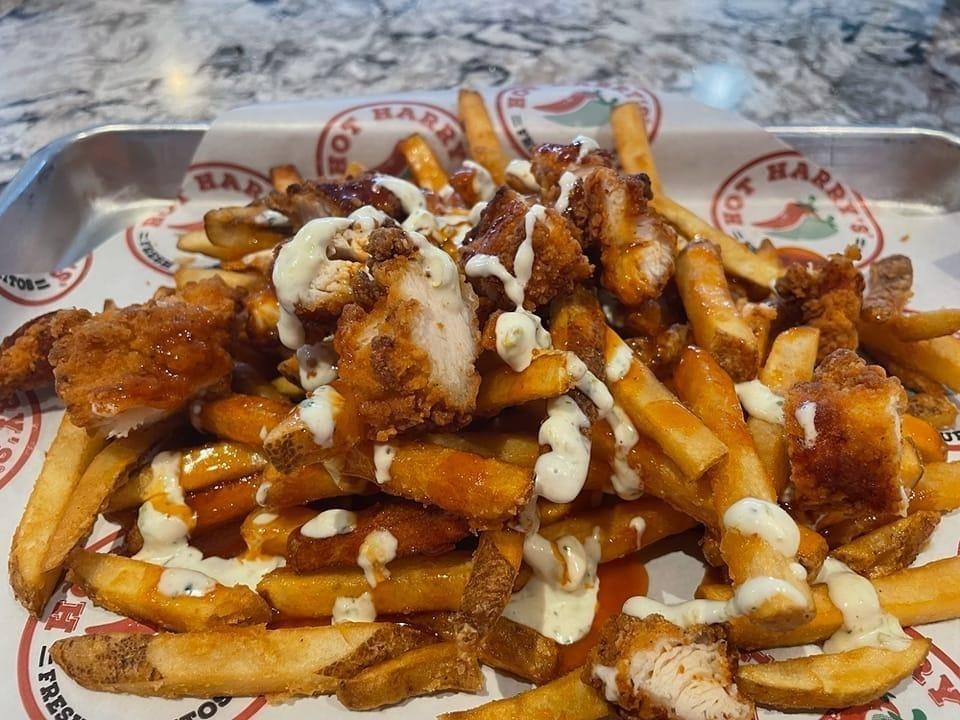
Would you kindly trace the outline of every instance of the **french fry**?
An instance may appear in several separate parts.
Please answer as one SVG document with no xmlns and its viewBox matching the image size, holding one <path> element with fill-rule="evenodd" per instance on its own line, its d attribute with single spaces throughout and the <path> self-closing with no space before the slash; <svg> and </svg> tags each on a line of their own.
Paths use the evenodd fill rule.
<svg viewBox="0 0 960 720">
<path fill-rule="evenodd" d="M 447 448 L 494 458 L 512 464 L 533 467 L 539 455 L 539 443 L 536 435 L 524 435 L 512 433 L 478 432 L 461 432 L 457 433 L 437 433 L 424 435 L 424 440 Z"/>
<path fill-rule="evenodd" d="M 912 341 L 927 340 L 952 335 L 960 331 L 960 309 L 944 308 L 941 309 L 897 315 L 885 324 L 899 340 L 907 342 Z"/>
<path fill-rule="evenodd" d="M 177 247 L 180 251 L 198 253 L 224 261 L 237 260 L 246 254 L 243 248 L 220 247 L 211 243 L 204 230 L 197 230 L 181 234 L 177 241 Z"/>
<path fill-rule="evenodd" d="M 909 414 L 904 414 L 901 418 L 901 429 L 904 438 L 910 441 L 919 453 L 923 462 L 930 463 L 947 461 L 947 446 L 937 429 L 924 420 Z"/>
<path fill-rule="evenodd" d="M 283 617 L 290 619 L 316 619 L 330 617 L 337 597 L 358 597 L 369 590 L 378 614 L 406 614 L 420 612 L 459 610 L 472 565 L 470 553 L 455 551 L 436 557 L 413 557 L 401 559 L 389 565 L 391 577 L 370 588 L 362 570 L 356 567 L 299 575 L 286 568 L 273 571 L 260 582 L 258 590 Z"/>
<path fill-rule="evenodd" d="M 910 440 L 905 438 L 902 443 L 900 470 L 900 482 L 905 491 L 913 488 L 922 476 L 924 467 L 923 461 L 919 452 L 915 446 Z"/>
<path fill-rule="evenodd" d="M 265 466 L 266 460 L 262 453 L 239 443 L 227 442 L 213 442 L 182 451 L 180 463 L 179 484 L 184 491 L 196 490 L 258 472 Z M 106 511 L 113 512 L 138 506 L 151 497 L 163 491 L 160 481 L 154 475 L 151 468 L 147 466 L 143 468 L 132 478 L 117 489 L 110 498 Z"/>
<path fill-rule="evenodd" d="M 256 495 L 261 482 L 261 475 L 256 474 L 188 493 L 185 497 L 186 504 L 195 512 L 196 522 L 193 533 L 198 535 L 244 517 L 257 506 Z"/>
<path fill-rule="evenodd" d="M 611 707 L 597 690 L 583 683 L 580 678 L 583 669 L 579 668 L 559 678 L 539 687 L 519 694 L 513 697 L 486 703 L 470 710 L 448 713 L 438 716 L 438 720 L 515 720 L 520 717 L 526 720 L 556 720 L 559 716 L 566 720 L 602 720 L 610 715 Z"/>
<path fill-rule="evenodd" d="M 723 519 L 729 508 L 743 499 L 754 498 L 774 504 L 778 501 L 776 488 L 763 469 L 744 420 L 733 382 L 709 353 L 698 348 L 688 347 L 683 354 L 674 378 L 679 396 L 728 447 L 728 456 L 710 472 L 713 484 L 713 499 L 717 517 Z M 733 583 L 739 586 L 756 577 L 773 577 L 795 590 L 790 596 L 780 592 L 763 601 L 749 616 L 754 622 L 772 627 L 787 628 L 802 624 L 812 616 L 813 602 L 808 585 L 794 575 L 790 565 L 794 558 L 784 556 L 778 549 L 761 536 L 727 528 L 721 523 L 721 539 L 720 550 Z"/>
<path fill-rule="evenodd" d="M 244 272 L 232 271 L 216 268 L 180 267 L 174 272 L 174 280 L 177 288 L 181 289 L 189 283 L 218 278 L 231 288 L 253 289 L 263 287 L 265 280 L 261 274 L 254 272 Z"/>
<path fill-rule="evenodd" d="M 639 431 L 646 434 L 660 446 L 665 454 L 691 479 L 697 479 L 726 455 L 726 446 L 659 381 L 649 369 L 634 357 L 631 361 L 629 370 L 622 379 L 609 383 L 610 390 L 615 400 L 623 409 Z M 606 360 L 608 365 L 625 345 L 615 332 L 608 328 L 606 343 Z"/>
<path fill-rule="evenodd" d="M 747 420 L 747 426 L 762 466 L 772 481 L 777 496 L 781 497 L 788 484 L 790 470 L 786 439 L 783 426 L 750 416 Z"/>
<path fill-rule="evenodd" d="M 759 350 L 757 340 L 751 329 L 744 321 L 732 300 L 717 246 L 705 241 L 691 241 L 678 254 L 675 277 L 682 301 L 698 345 L 712 354 L 723 369 L 738 383 L 756 377 L 759 365 Z"/>
<path fill-rule="evenodd" d="M 258 594 L 243 586 L 228 587 L 218 584 L 206 594 L 199 596 L 167 596 L 158 588 L 165 572 L 183 572 L 176 570 L 170 571 L 160 566 L 116 555 L 77 550 L 68 559 L 69 579 L 80 586 L 95 604 L 106 609 L 165 630 L 176 631 L 188 631 L 222 629 L 234 626 L 267 623 L 271 617 L 270 608 Z"/>
<path fill-rule="evenodd" d="M 888 357 L 907 368 L 920 372 L 956 392 L 960 392 L 960 339 L 951 336 L 913 342 L 907 342 L 897 339 L 880 324 L 861 321 L 858 325 L 860 341 L 865 348 L 872 353 Z"/>
<path fill-rule="evenodd" d="M 496 184 L 504 183 L 507 160 L 481 94 L 473 90 L 461 89 L 458 95 L 458 115 L 464 130 L 470 157 L 488 171 Z"/>
<path fill-rule="evenodd" d="M 276 509 L 299 505 L 313 501 L 356 494 L 365 494 L 374 490 L 375 485 L 368 485 L 365 481 L 353 478 L 334 477 L 323 464 L 304 465 L 288 473 L 282 473 L 271 465 L 267 465 L 263 474 L 259 501 L 265 508 Z"/>
<path fill-rule="evenodd" d="M 348 623 L 335 626 L 287 628 L 269 630 L 259 627 L 172 634 L 111 633 L 75 636 L 57 641 L 51 648 L 52 659 L 75 681 L 87 689 L 165 698 L 274 695 L 295 696 L 329 694 L 336 691 L 339 679 L 324 672 L 347 659 L 379 633 L 398 633 L 397 626 L 386 623 Z"/>
<path fill-rule="evenodd" d="M 660 195 L 662 191 L 660 174 L 657 170 L 646 129 L 645 116 L 643 109 L 638 102 L 626 102 L 614 107 L 610 115 L 610 123 L 614 138 L 618 158 L 624 171 L 631 174 L 645 173 L 649 178 L 654 195 Z"/>
<path fill-rule="evenodd" d="M 569 372 L 566 353 L 556 351 L 547 351 L 538 355 L 524 371 L 516 372 L 506 365 L 498 365 L 495 369 L 485 372 L 482 376 L 477 398 L 477 414 L 481 416 L 492 416 L 504 409 L 537 400 L 554 398 L 564 394 L 575 386 L 576 380 Z"/>
<path fill-rule="evenodd" d="M 279 213 L 268 210 L 260 204 L 243 207 L 226 207 L 208 211 L 204 216 L 204 228 L 209 241 L 216 246 L 234 249 L 245 254 L 274 247 L 290 233 L 292 229 L 289 220 Z"/>
<path fill-rule="evenodd" d="M 790 711 L 815 711 L 865 704 L 877 699 L 913 672 L 926 656 L 931 642 L 925 638 L 912 639 L 906 649 L 898 651 L 872 647 L 865 647 L 841 653 L 818 655 L 760 664 L 741 665 L 737 674 L 737 685 L 743 693 L 760 705 Z"/>
<path fill-rule="evenodd" d="M 541 528 L 562 520 L 575 513 L 579 513 L 598 507 L 602 501 L 602 496 L 592 492 L 581 492 L 575 500 L 569 503 L 555 503 L 538 497 L 537 504 L 537 509 L 540 520 Z"/>
<path fill-rule="evenodd" d="M 458 642 L 471 644 L 471 652 L 476 652 L 478 644 L 482 642 L 490 632 L 510 600 L 523 556 L 524 534 L 508 529 L 496 529 L 481 533 L 479 543 L 473 557 L 473 565 L 464 592 L 463 600 L 457 618 L 459 627 L 456 638 Z"/>
<path fill-rule="evenodd" d="M 400 151 L 407 163 L 417 185 L 425 189 L 435 192 L 441 191 L 444 187 L 449 185 L 449 179 L 433 150 L 420 134 L 414 133 L 401 141 L 398 145 Z"/>
<path fill-rule="evenodd" d="M 749 246 L 739 242 L 703 220 L 691 211 L 667 197 L 662 195 L 651 200 L 652 207 L 678 229 L 681 234 L 690 239 L 698 237 L 708 240 L 719 247 L 725 271 L 732 276 L 749 281 L 760 287 L 770 289 L 784 273 L 784 268 L 775 255 L 758 253 Z"/>
<path fill-rule="evenodd" d="M 290 533 L 286 555 L 290 565 L 297 573 L 306 573 L 333 568 L 355 566 L 362 544 L 369 533 L 379 530 L 389 531 L 397 539 L 396 558 L 419 554 L 436 554 L 453 548 L 455 544 L 469 534 L 469 528 L 465 520 L 432 507 L 424 507 L 417 503 L 394 500 L 376 504 L 355 513 L 355 528 L 350 532 L 323 538 L 308 537 L 299 532 Z"/>
<path fill-rule="evenodd" d="M 317 515 L 318 511 L 305 507 L 286 507 L 275 512 L 264 509 L 258 509 L 250 513 L 243 522 L 240 530 L 241 536 L 249 551 L 254 556 L 261 555 L 286 556 L 289 536 L 307 522 Z"/>
<path fill-rule="evenodd" d="M 559 647 L 556 642 L 525 626 L 500 616 L 479 646 L 479 659 L 484 664 L 530 682 L 544 684 L 555 677 L 559 655 Z M 406 619 L 415 625 L 427 628 L 444 640 L 456 640 L 460 623 L 457 613 L 430 613 L 410 616 Z"/>
<path fill-rule="evenodd" d="M 68 504 L 61 516 L 49 540 L 42 565 L 43 571 L 52 571 L 62 567 L 69 553 L 87 537 L 99 513 L 106 503 L 111 492 L 125 479 L 128 472 L 141 461 L 145 454 L 165 438 L 179 424 L 179 419 L 171 419 L 133 431 L 125 438 L 116 439 L 104 447 L 92 460 L 73 488 Z"/>
<path fill-rule="evenodd" d="M 525 505 L 533 490 L 532 469 L 473 454 L 450 449 L 427 443 L 407 440 L 390 444 L 394 448 L 393 459 L 389 468 L 389 479 L 379 484 L 384 492 L 424 503 L 430 503 L 450 512 L 466 517 L 474 528 L 481 529 L 493 526 L 514 516 Z M 373 453 L 369 449 L 351 454 L 346 466 L 346 473 L 372 481 L 376 480 Z"/>
<path fill-rule="evenodd" d="M 960 507 L 960 461 L 952 462 L 937 462 L 927 463 L 924 468 L 923 474 L 917 484 L 912 488 L 909 507 L 911 513 L 923 510 L 932 510 L 940 512 L 947 512 Z"/>
<path fill-rule="evenodd" d="M 219 438 L 258 447 L 262 445 L 264 436 L 287 416 L 293 407 L 291 404 L 268 399 L 257 396 L 235 394 L 219 398 L 196 401 L 191 410 L 191 420 L 199 430 L 215 435 Z"/>
<path fill-rule="evenodd" d="M 902 626 L 911 626 L 960 617 L 960 557 L 951 557 L 921 566 L 902 570 L 889 575 L 871 580 L 877 591 L 882 609 L 896 617 Z M 790 630 L 772 631 L 743 617 L 730 620 L 731 641 L 738 647 L 745 649 L 759 649 L 820 643 L 836 632 L 842 625 L 842 614 L 830 600 L 826 585 L 818 584 L 812 588 L 817 613 L 810 622 Z M 733 594 L 731 588 L 725 585 L 708 585 L 698 589 L 698 597 L 714 600 L 728 600 Z"/>
<path fill-rule="evenodd" d="M 43 563 L 50 540 L 70 505 L 73 490 L 89 465 L 106 444 L 106 438 L 100 435 L 88 435 L 84 429 L 74 426 L 65 413 L 51 444 L 15 532 L 9 558 L 10 583 L 18 600 L 32 615 L 39 616 L 62 574 L 60 567 L 45 571 Z"/>
<path fill-rule="evenodd" d="M 292 185 L 302 183 L 303 179 L 299 171 L 295 165 L 291 164 L 272 166 L 270 169 L 270 179 L 275 191 L 283 193 Z"/>
<path fill-rule="evenodd" d="M 576 514 L 541 528 L 540 533 L 549 540 L 554 541 L 568 535 L 576 537 L 583 542 L 592 535 L 594 527 L 598 528 L 601 552 L 600 562 L 607 562 L 627 555 L 668 536 L 678 534 L 695 526 L 696 521 L 660 500 L 646 497 L 637 500 L 622 502 Z M 642 519 L 642 530 L 638 530 L 636 523 L 630 525 L 638 518 Z"/>
<path fill-rule="evenodd" d="M 425 646 L 364 670 L 352 678 L 341 681 L 337 691 L 337 698 L 345 707 L 355 710 L 370 710 L 399 703 L 406 699 L 447 690 L 478 692 L 482 687 L 483 681 L 478 662 L 474 659 L 461 655 L 456 642 L 445 642 Z"/>
<path fill-rule="evenodd" d="M 919 511 L 876 529 L 832 551 L 831 555 L 851 568 L 854 572 L 872 579 L 888 575 L 910 566 L 941 520 L 939 513 L 934 511 Z"/>
<path fill-rule="evenodd" d="M 768 356 L 758 375 L 758 379 L 775 393 L 782 395 L 791 387 L 800 382 L 811 381 L 815 367 L 820 334 L 818 329 L 810 326 L 798 326 L 784 331 L 774 339 Z"/>
</svg>

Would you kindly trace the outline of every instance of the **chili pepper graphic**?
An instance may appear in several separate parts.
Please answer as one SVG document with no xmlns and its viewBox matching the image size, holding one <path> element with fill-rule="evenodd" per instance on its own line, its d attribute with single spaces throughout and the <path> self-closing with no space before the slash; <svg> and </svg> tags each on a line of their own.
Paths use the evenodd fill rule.
<svg viewBox="0 0 960 720">
<path fill-rule="evenodd" d="M 546 114 L 552 122 L 562 125 L 574 127 L 594 127 L 608 123 L 611 108 L 615 105 L 615 100 L 605 101 L 597 91 L 578 91 L 565 98 L 553 102 L 534 106 L 534 108 Z"/>
<path fill-rule="evenodd" d="M 816 214 L 812 204 L 791 201 L 787 203 L 782 211 L 773 217 L 766 220 L 753 223 L 753 226 L 763 229 L 783 229 L 790 228 L 798 224 L 805 217 Z"/>
<path fill-rule="evenodd" d="M 807 202 L 795 201 L 788 202 L 777 215 L 769 219 L 753 223 L 753 226 L 761 229 L 778 238 L 791 239 L 818 240 L 831 236 L 838 231 L 833 216 L 821 217 L 816 211 L 814 203 L 815 198 L 811 195 Z"/>
</svg>

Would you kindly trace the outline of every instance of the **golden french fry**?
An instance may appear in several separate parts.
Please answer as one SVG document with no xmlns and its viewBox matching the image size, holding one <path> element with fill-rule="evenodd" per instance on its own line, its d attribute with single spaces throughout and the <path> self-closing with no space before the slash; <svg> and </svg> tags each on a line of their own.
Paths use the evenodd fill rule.
<svg viewBox="0 0 960 720">
<path fill-rule="evenodd" d="M 449 184 L 449 179 L 433 150 L 420 134 L 414 133 L 398 143 L 399 149 L 407 163 L 415 181 L 420 187 L 437 193 Z"/>
<path fill-rule="evenodd" d="M 95 604 L 113 612 L 144 622 L 160 629 L 176 631 L 212 630 L 242 625 L 265 624 L 272 618 L 270 608 L 258 594 L 244 586 L 227 587 L 217 584 L 205 594 L 198 596 L 181 595 L 171 596 L 163 593 L 160 588 L 164 573 L 184 573 L 179 570 L 168 570 L 160 566 L 116 555 L 77 550 L 68 559 L 69 579 L 80 586 Z"/>
<path fill-rule="evenodd" d="M 901 444 L 902 445 L 900 469 L 900 482 L 904 489 L 908 491 L 913 488 L 922 476 L 924 467 L 922 457 L 912 441 L 904 437 Z"/>
<path fill-rule="evenodd" d="M 174 272 L 174 280 L 177 288 L 181 289 L 189 283 L 217 278 L 224 282 L 228 287 L 236 288 L 251 289 L 262 287 L 265 282 L 263 276 L 255 272 L 242 272 L 225 270 L 216 268 L 181 267 Z"/>
<path fill-rule="evenodd" d="M 263 442 L 263 437 L 289 414 L 293 406 L 287 403 L 256 396 L 235 394 L 213 399 L 196 401 L 191 411 L 191 420 L 198 429 L 224 439 L 259 447 Z"/>
<path fill-rule="evenodd" d="M 418 648 L 380 664 L 370 667 L 351 678 L 342 680 L 337 691 L 337 698 L 346 707 L 353 710 L 368 710 L 397 704 L 409 698 L 449 690 L 471 692 L 477 692 L 482 688 L 483 680 L 477 659 L 462 656 L 456 642 L 444 642 Z"/>
<path fill-rule="evenodd" d="M 41 613 L 61 575 L 61 567 L 45 571 L 43 563 L 50 540 L 60 523 L 60 519 L 70 506 L 73 490 L 89 465 L 106 444 L 106 438 L 100 435 L 89 435 L 84 429 L 74 426 L 65 413 L 51 444 L 15 532 L 9 557 L 10 582 L 16 596 L 22 605 L 36 617 Z"/>
<path fill-rule="evenodd" d="M 889 575 L 910 566 L 939 523 L 940 513 L 933 511 L 919 511 L 897 520 L 861 536 L 852 541 L 833 550 L 831 555 L 845 564 L 858 574 L 873 578 Z"/>
<path fill-rule="evenodd" d="M 254 556 L 261 555 L 286 556 L 289 536 L 308 521 L 316 517 L 318 511 L 305 507 L 286 507 L 274 511 L 263 509 L 254 510 L 246 517 L 241 526 L 240 532 L 250 554 Z"/>
<path fill-rule="evenodd" d="M 524 435 L 512 433 L 478 432 L 461 432 L 457 433 L 436 433 L 424 435 L 424 439 L 443 447 L 493 458 L 512 464 L 533 467 L 539 455 L 539 443 L 535 435 Z"/>
<path fill-rule="evenodd" d="M 784 268 L 775 255 L 759 254 L 748 245 L 741 243 L 704 221 L 691 211 L 667 197 L 662 195 L 651 200 L 652 207 L 678 229 L 681 234 L 691 239 L 699 236 L 719 246 L 725 271 L 732 276 L 749 281 L 762 288 L 771 289 L 775 283 L 784 273 Z"/>
<path fill-rule="evenodd" d="M 283 617 L 293 619 L 313 619 L 330 617 L 337 597 L 358 597 L 369 590 L 378 613 L 389 614 L 459 610 L 472 565 L 472 558 L 468 552 L 457 551 L 434 557 L 414 557 L 399 559 L 388 566 L 391 577 L 370 588 L 362 570 L 356 567 L 299 575 L 285 568 L 270 573 L 259 583 L 258 590 Z"/>
<path fill-rule="evenodd" d="M 952 335 L 960 331 L 960 309 L 948 308 L 898 315 L 884 324 L 901 341 L 910 341 L 927 340 Z"/>
<path fill-rule="evenodd" d="M 568 535 L 576 536 L 582 542 L 591 536 L 594 528 L 598 528 L 601 552 L 601 562 L 607 562 L 627 555 L 668 536 L 678 534 L 697 525 L 696 521 L 660 500 L 652 498 L 641 498 L 633 501 L 622 502 L 576 514 L 541 528 L 541 534 L 549 540 L 554 541 Z"/>
<path fill-rule="evenodd" d="M 490 632 L 510 600 L 523 557 L 524 534 L 508 529 L 496 529 L 481 533 L 479 543 L 473 557 L 473 565 L 466 585 L 460 610 L 457 615 L 457 640 L 462 643 L 466 642 L 472 645 L 471 651 L 476 652 L 478 647 Z"/>
<path fill-rule="evenodd" d="M 114 440 L 100 451 L 92 460 L 73 488 L 68 504 L 61 516 L 49 540 L 42 565 L 43 570 L 50 571 L 60 568 L 64 563 L 69 553 L 85 539 L 113 490 L 125 479 L 127 474 L 143 457 L 152 448 L 169 435 L 180 422 L 178 417 L 133 431 L 127 437 Z"/>
<path fill-rule="evenodd" d="M 932 462 L 925 465 L 921 478 L 912 489 L 909 507 L 911 513 L 923 510 L 932 510 L 940 512 L 947 512 L 960 507 L 960 461 L 952 462 Z"/>
<path fill-rule="evenodd" d="M 661 195 L 661 179 L 657 170 L 646 129 L 645 114 L 640 104 L 634 101 L 620 104 L 613 108 L 610 115 L 610 123 L 620 165 L 628 174 L 645 173 L 649 178 L 654 195 Z"/>
<path fill-rule="evenodd" d="M 960 557 L 951 557 L 921 566 L 902 570 L 893 574 L 871 580 L 877 591 L 882 609 L 896 617 L 902 626 L 911 626 L 960 617 Z M 738 647 L 746 649 L 759 649 L 821 643 L 841 627 L 843 619 L 840 611 L 831 602 L 825 585 L 819 584 L 812 588 L 817 613 L 810 622 L 790 630 L 772 631 L 743 617 L 730 620 L 731 641 Z M 715 600 L 728 600 L 733 594 L 731 588 L 725 585 L 702 586 L 698 591 L 698 597 Z"/>
<path fill-rule="evenodd" d="M 947 461 L 947 446 L 941 435 L 934 426 L 922 419 L 909 414 L 904 414 L 901 418 L 901 429 L 904 438 L 910 441 L 919 453 L 922 461 L 929 463 Z"/>
<path fill-rule="evenodd" d="M 516 373 L 509 366 L 501 365 L 483 374 L 477 398 L 477 414 L 481 416 L 495 415 L 505 408 L 519 405 L 535 400 L 554 398 L 564 394 L 575 386 L 576 380 L 569 372 L 566 353 L 557 351 L 547 351 L 537 356 L 525 370 Z"/>
<path fill-rule="evenodd" d="M 277 192 L 286 192 L 289 187 L 294 184 L 299 184 L 303 182 L 303 178 L 295 165 L 291 164 L 287 164 L 270 167 L 270 177 L 272 185 Z"/>
<path fill-rule="evenodd" d="M 70 677 L 86 689 L 166 698 L 271 695 L 296 696 L 328 694 L 336 691 L 339 679 L 326 673 L 364 647 L 378 634 L 404 632 L 390 623 L 346 623 L 334 626 L 288 628 L 268 630 L 260 627 L 172 634 L 111 633 L 75 636 L 57 641 L 51 648 L 51 657 Z"/>
<path fill-rule="evenodd" d="M 507 160 L 482 96 L 474 90 L 460 89 L 458 96 L 458 115 L 464 130 L 470 157 L 490 173 L 495 183 L 499 185 L 504 182 Z"/>
<path fill-rule="evenodd" d="M 556 720 L 559 716 L 566 720 L 601 720 L 610 716 L 611 708 L 599 692 L 581 681 L 582 668 L 579 668 L 551 682 L 513 697 L 487 703 L 470 710 L 448 713 L 438 716 L 438 720 L 515 720 L 519 718 L 526 720 Z"/>
<path fill-rule="evenodd" d="M 335 478 L 323 464 L 315 464 L 300 467 L 288 473 L 282 473 L 271 465 L 267 465 L 264 471 L 260 491 L 260 504 L 267 508 L 274 509 L 289 507 L 319 500 L 355 494 L 366 494 L 374 490 L 374 486 L 367 484 L 364 480 L 353 478 Z"/>
<path fill-rule="evenodd" d="M 865 647 L 841 653 L 818 655 L 760 664 L 741 665 L 737 674 L 737 685 L 743 693 L 760 705 L 791 711 L 815 711 L 865 704 L 877 699 L 913 672 L 926 656 L 931 642 L 925 638 L 912 639 L 906 649 L 898 651 L 872 647 Z"/>
<path fill-rule="evenodd" d="M 818 329 L 810 326 L 798 326 L 787 330 L 777 335 L 772 344 L 766 360 L 758 375 L 758 379 L 775 393 L 782 395 L 796 383 L 811 381 L 816 362 L 820 334 Z"/>
<path fill-rule="evenodd" d="M 221 247 L 211 243 L 204 229 L 185 233 L 179 236 L 177 242 L 177 248 L 182 251 L 202 254 L 224 261 L 237 260 L 246 254 L 244 248 Z"/>
<path fill-rule="evenodd" d="M 759 350 L 757 340 L 751 329 L 744 321 L 732 300 L 717 246 L 705 241 L 691 241 L 682 249 L 677 258 L 675 279 L 697 344 L 712 354 L 723 369 L 738 383 L 756 377 L 759 365 Z"/>
<path fill-rule="evenodd" d="M 204 216 L 204 228 L 211 243 L 217 246 L 233 249 L 244 254 L 272 248 L 290 234 L 292 229 L 289 219 L 258 204 L 242 207 L 226 207 L 208 211 Z"/>
<path fill-rule="evenodd" d="M 950 336 L 912 342 L 900 341 L 880 323 L 859 322 L 858 329 L 861 344 L 870 352 L 887 357 L 909 369 L 917 371 L 948 387 L 955 392 L 960 392 L 960 339 Z"/>
<path fill-rule="evenodd" d="M 733 505 L 749 497 L 775 504 L 779 501 L 774 484 L 763 468 L 746 425 L 733 382 L 710 354 L 700 348 L 688 347 L 683 354 L 674 378 L 679 396 L 727 446 L 729 455 L 710 472 L 713 485 L 713 501 L 717 516 L 722 520 Z M 790 595 L 778 593 L 761 603 L 749 616 L 754 622 L 772 627 L 788 628 L 801 624 L 812 617 L 813 601 L 805 579 L 798 579 L 791 569 L 792 557 L 788 557 L 761 536 L 726 528 L 722 522 L 720 550 L 733 583 L 738 586 L 758 577 L 773 577 L 797 591 Z"/>
<path fill-rule="evenodd" d="M 757 342 L 759 362 L 763 363 L 770 349 L 771 337 L 774 322 L 777 314 L 775 309 L 765 304 L 746 302 L 739 308 L 741 316 L 745 324 L 749 327 Z"/>
<path fill-rule="evenodd" d="M 266 464 L 266 458 L 260 452 L 241 444 L 227 441 L 210 443 L 182 451 L 180 463 L 179 484 L 184 491 L 196 490 L 259 472 Z M 117 489 L 110 498 L 106 511 L 113 512 L 138 506 L 151 497 L 163 492 L 162 479 L 155 478 L 151 468 L 147 466 L 143 468 L 132 478 Z"/>
<path fill-rule="evenodd" d="M 782 426 L 751 416 L 747 421 L 747 426 L 754 443 L 756 451 L 764 469 L 771 479 L 777 496 L 781 496 L 789 481 L 790 470 L 786 438 Z"/>
<path fill-rule="evenodd" d="M 257 506 L 256 495 L 261 482 L 261 475 L 254 474 L 229 482 L 187 493 L 185 499 L 187 505 L 195 512 L 196 522 L 193 533 L 198 535 L 244 517 Z"/>
<path fill-rule="evenodd" d="M 726 446 L 659 381 L 647 367 L 630 353 L 631 360 L 628 372 L 621 379 L 609 383 L 610 390 L 616 402 L 621 406 L 638 430 L 652 438 L 689 478 L 697 479 L 726 455 Z M 613 330 L 608 328 L 606 343 L 606 360 L 608 364 L 620 353 L 629 352 L 625 344 Z"/>
</svg>

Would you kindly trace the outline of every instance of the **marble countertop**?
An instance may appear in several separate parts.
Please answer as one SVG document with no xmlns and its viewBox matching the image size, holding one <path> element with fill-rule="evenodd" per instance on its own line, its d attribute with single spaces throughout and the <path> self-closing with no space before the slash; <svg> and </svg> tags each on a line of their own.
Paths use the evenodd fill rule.
<svg viewBox="0 0 960 720">
<path fill-rule="evenodd" d="M 110 121 L 151 122 L 206 119 L 231 106 L 271 100 L 488 84 L 566 82 L 614 78 L 692 95 L 715 106 L 733 109 L 760 123 L 918 125 L 960 132 L 960 4 L 954 0 L 870 0 L 852 3 L 805 0 L 645 0 L 487 0 L 470 4 L 454 0 L 180 0 L 0 0 L 0 184 L 10 179 L 30 153 L 59 135 Z"/>
</svg>

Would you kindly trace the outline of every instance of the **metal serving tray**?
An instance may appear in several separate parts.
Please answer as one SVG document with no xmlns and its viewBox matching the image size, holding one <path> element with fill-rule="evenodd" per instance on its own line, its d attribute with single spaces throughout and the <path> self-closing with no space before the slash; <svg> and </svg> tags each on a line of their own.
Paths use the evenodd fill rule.
<svg viewBox="0 0 960 720">
<path fill-rule="evenodd" d="M 57 139 L 34 154 L 0 194 L 0 272 L 44 272 L 75 262 L 110 236 L 164 206 L 177 194 L 178 186 L 207 125 L 201 123 L 158 125 L 104 125 Z M 766 129 L 814 161 L 835 170 L 874 204 L 892 204 L 905 213 L 934 214 L 960 211 L 960 137 L 945 132 L 913 128 L 817 126 L 779 126 Z"/>
</svg>

